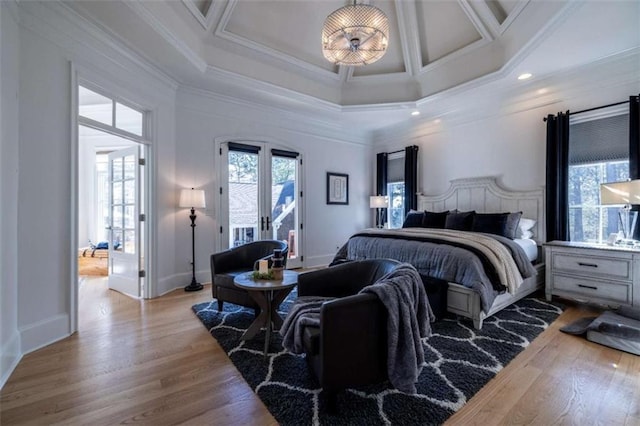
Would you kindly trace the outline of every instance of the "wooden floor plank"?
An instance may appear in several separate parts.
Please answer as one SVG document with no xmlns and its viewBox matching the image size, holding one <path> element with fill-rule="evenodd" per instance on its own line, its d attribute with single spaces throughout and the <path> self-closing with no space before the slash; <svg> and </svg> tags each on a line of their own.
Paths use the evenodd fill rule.
<svg viewBox="0 0 640 426">
<path fill-rule="evenodd" d="M 80 287 L 79 333 L 23 357 L 0 393 L 0 425 L 80 424 L 107 425 L 122 423 L 204 425 L 277 425 L 276 421 L 243 379 L 221 348 L 191 311 L 192 304 L 211 300 L 210 286 L 199 292 L 189 293 L 178 290 L 153 300 L 139 301 L 109 290 L 103 278 L 84 279 Z M 449 420 L 447 424 L 640 424 L 640 357 L 588 342 L 583 338 L 560 333 L 559 328 L 580 317 L 597 314 L 595 309 L 568 303 L 568 309 L 548 328 Z"/>
</svg>

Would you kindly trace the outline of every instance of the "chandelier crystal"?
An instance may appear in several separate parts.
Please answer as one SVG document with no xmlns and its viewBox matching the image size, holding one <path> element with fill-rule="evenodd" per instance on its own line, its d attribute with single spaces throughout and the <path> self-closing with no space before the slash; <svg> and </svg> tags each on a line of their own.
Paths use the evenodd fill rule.
<svg viewBox="0 0 640 426">
<path fill-rule="evenodd" d="M 385 53 L 388 45 L 389 29 L 388 19 L 384 13 L 376 7 L 366 4 L 357 4 L 345 6 L 330 14 L 325 20 L 322 33 L 322 43 L 324 58 L 338 65 L 361 66 L 375 62 L 381 58 Z"/>
</svg>

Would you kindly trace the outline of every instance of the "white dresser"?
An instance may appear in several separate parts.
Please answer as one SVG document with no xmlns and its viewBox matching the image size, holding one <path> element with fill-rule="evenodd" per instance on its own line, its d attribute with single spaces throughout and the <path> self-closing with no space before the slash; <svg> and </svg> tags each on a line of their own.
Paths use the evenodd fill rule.
<svg viewBox="0 0 640 426">
<path fill-rule="evenodd" d="M 640 306 L 640 249 L 614 246 L 558 241 L 552 241 L 544 245 L 546 265 L 546 299 L 550 300 L 553 295 L 584 302 L 595 303 L 611 306 L 627 305 Z"/>
</svg>

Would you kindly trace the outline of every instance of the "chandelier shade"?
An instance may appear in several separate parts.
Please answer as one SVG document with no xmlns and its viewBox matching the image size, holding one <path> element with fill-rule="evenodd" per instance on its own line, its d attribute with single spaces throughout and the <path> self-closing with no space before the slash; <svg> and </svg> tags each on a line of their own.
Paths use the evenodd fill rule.
<svg viewBox="0 0 640 426">
<path fill-rule="evenodd" d="M 360 66 L 373 63 L 380 59 L 386 52 L 389 36 L 389 27 L 388 18 L 379 8 L 366 4 L 354 4 L 336 10 L 327 17 L 324 23 L 322 34 L 322 45 L 324 57 L 337 65 Z"/>
</svg>

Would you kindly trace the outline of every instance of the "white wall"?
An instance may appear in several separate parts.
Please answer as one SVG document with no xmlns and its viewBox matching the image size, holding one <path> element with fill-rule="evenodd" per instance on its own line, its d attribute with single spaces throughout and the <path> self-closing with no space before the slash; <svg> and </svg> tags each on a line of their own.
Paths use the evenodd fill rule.
<svg viewBox="0 0 640 426">
<path fill-rule="evenodd" d="M 0 388 L 5 383 L 21 356 L 20 337 L 18 330 L 18 281 L 17 256 L 18 236 L 17 232 L 18 218 L 18 126 L 19 114 L 18 85 L 19 65 L 18 61 L 19 33 L 17 22 L 17 7 L 11 2 L 0 2 L 0 172 Z"/>
<path fill-rule="evenodd" d="M 215 168 L 216 156 L 214 150 L 215 140 L 261 140 L 278 144 L 302 154 L 303 164 L 304 217 L 303 244 L 304 266 L 315 266 L 329 263 L 337 250 L 354 231 L 371 225 L 368 199 L 370 192 L 371 170 L 369 166 L 371 151 L 370 146 L 322 136 L 320 131 L 307 126 L 304 130 L 292 128 L 290 121 L 275 111 L 236 104 L 191 90 L 180 90 L 177 99 L 177 137 L 179 148 L 176 153 L 176 180 L 179 187 L 192 187 L 206 189 L 207 215 L 198 215 L 196 231 L 196 264 L 198 281 L 210 282 L 209 255 L 216 250 L 220 236 L 218 218 L 219 198 L 218 172 Z M 191 236 L 188 219 L 184 210 L 180 210 L 176 219 L 176 242 L 178 261 L 178 271 L 182 271 L 184 282 L 188 284 Z M 326 205 L 326 175 L 328 171 L 349 174 L 349 205 Z"/>
<path fill-rule="evenodd" d="M 414 121 L 413 125 L 394 129 L 387 129 L 376 136 L 375 152 L 392 151 L 411 144 L 419 145 L 419 178 L 418 191 L 428 195 L 437 195 L 446 191 L 451 179 L 484 176 L 500 176 L 502 183 L 510 189 L 534 189 L 545 185 L 546 123 L 542 121 L 546 115 L 568 110 L 577 111 L 626 100 L 632 95 L 640 93 L 640 54 L 637 50 L 629 54 L 621 55 L 618 59 L 584 67 L 510 88 L 502 93 L 493 93 L 491 85 L 466 92 L 461 96 L 444 97 L 438 104 L 444 110 L 451 107 L 452 113 L 427 117 Z"/>
<path fill-rule="evenodd" d="M 84 31 L 79 19 L 60 12 L 62 5 L 26 2 L 20 4 L 19 55 L 19 124 L 18 179 L 12 186 L 18 189 L 17 206 L 21 218 L 12 224 L 17 228 L 17 256 L 12 265 L 17 265 L 17 326 L 20 331 L 22 354 L 62 338 L 72 332 L 72 288 L 76 285 L 71 270 L 75 230 L 72 221 L 72 158 L 76 149 L 72 143 L 71 120 L 71 90 L 73 71 L 104 88 L 107 92 L 150 110 L 155 124 L 152 133 L 152 180 L 158 194 L 172 194 L 174 190 L 175 83 L 118 49 L 100 33 Z M 173 219 L 174 206 L 161 196 L 151 200 L 151 211 L 159 223 L 164 224 L 161 235 L 152 229 L 154 264 L 149 273 L 154 281 L 168 281 L 174 270 Z"/>
</svg>

